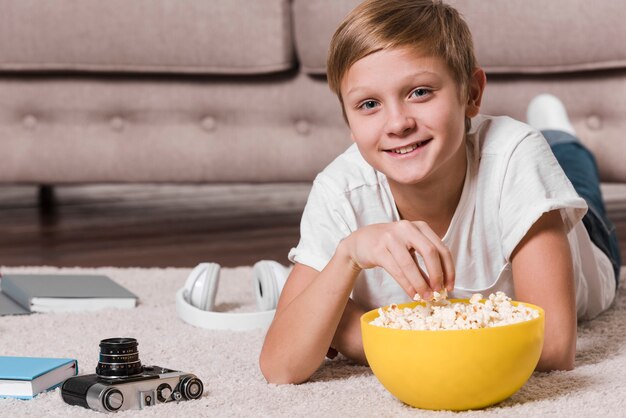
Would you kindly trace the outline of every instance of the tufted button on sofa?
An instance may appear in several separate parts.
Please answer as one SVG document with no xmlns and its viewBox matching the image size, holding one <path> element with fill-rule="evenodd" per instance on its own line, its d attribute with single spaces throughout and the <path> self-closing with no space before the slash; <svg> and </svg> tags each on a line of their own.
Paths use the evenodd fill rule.
<svg viewBox="0 0 626 418">
<path fill-rule="evenodd" d="M 0 0 L 0 183 L 52 184 L 110 182 L 250 182 L 309 181 L 351 142 L 337 102 L 325 83 L 325 63 L 330 37 L 342 17 L 360 1 L 356 0 L 189 0 L 94 0 L 41 2 L 36 0 Z M 579 135 L 597 156 L 603 181 L 626 183 L 626 26 L 623 22 L 626 6 L 622 0 L 507 0 L 448 0 L 464 14 L 473 32 L 478 60 L 487 71 L 489 80 L 482 111 L 489 114 L 507 114 L 523 120 L 528 102 L 535 95 L 544 91 L 559 96 L 566 104 Z"/>
</svg>

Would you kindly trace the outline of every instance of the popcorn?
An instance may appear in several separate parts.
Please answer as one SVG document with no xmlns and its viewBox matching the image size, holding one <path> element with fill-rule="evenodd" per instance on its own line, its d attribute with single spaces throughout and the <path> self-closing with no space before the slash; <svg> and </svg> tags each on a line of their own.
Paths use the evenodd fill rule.
<svg viewBox="0 0 626 418">
<path fill-rule="evenodd" d="M 440 292 L 442 293 L 435 291 L 433 293 L 432 299 L 431 297 L 430 302 L 440 302 L 446 300 L 448 296 L 447 291 L 445 288 Z M 424 301 L 418 293 L 416 293 L 413 299 L 415 301 Z M 425 301 L 428 302 L 430 301 Z"/>
<path fill-rule="evenodd" d="M 378 308 L 379 316 L 369 323 L 373 325 L 397 329 L 420 330 L 454 330 L 475 329 L 508 325 L 540 317 L 538 311 L 521 303 L 515 306 L 511 303 L 511 299 L 504 293 L 500 291 L 490 295 L 485 301 L 481 302 L 483 298 L 481 294 L 473 294 L 468 303 L 452 303 L 447 300 L 447 293 L 445 289 L 441 294 L 434 292 L 432 300 L 412 308 L 405 308 L 401 309 L 395 304 L 390 305 L 388 309 Z M 420 300 L 419 295 L 416 295 L 416 300 Z"/>
</svg>

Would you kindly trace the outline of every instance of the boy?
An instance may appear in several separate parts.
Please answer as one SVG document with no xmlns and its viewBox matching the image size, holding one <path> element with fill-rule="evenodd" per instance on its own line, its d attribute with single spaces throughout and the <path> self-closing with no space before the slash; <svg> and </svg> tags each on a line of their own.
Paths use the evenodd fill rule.
<svg viewBox="0 0 626 418">
<path fill-rule="evenodd" d="M 260 357 L 261 371 L 271 383 L 297 383 L 306 381 L 322 362 L 326 354 L 335 350 L 365 365 L 359 322 L 360 314 L 377 307 L 411 300 L 416 294 L 427 300 L 444 288 L 454 297 L 467 297 L 479 292 L 487 295 L 500 289 L 515 299 L 539 305 L 546 310 L 545 344 L 537 370 L 571 369 L 574 364 L 577 317 L 592 318 L 612 304 L 617 279 L 607 247 L 593 243 L 581 221 L 588 204 L 576 193 L 540 132 L 510 118 L 478 115 L 487 77 L 475 61 L 470 31 L 455 9 L 434 0 L 366 0 L 347 16 L 332 39 L 328 62 L 328 83 L 339 98 L 354 144 L 317 176 L 303 215 L 300 244 L 289 253 L 295 265 L 284 288 Z"/>
</svg>

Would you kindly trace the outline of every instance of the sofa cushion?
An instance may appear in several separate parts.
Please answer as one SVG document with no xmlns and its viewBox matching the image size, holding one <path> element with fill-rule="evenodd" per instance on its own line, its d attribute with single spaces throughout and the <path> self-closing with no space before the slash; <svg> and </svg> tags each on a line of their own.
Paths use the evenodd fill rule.
<svg viewBox="0 0 626 418">
<path fill-rule="evenodd" d="M 626 67 L 626 26 L 623 22 L 626 6 L 623 0 L 599 0 L 592 2 L 585 0 L 518 0 L 496 1 L 449 0 L 464 16 L 473 33 L 478 61 L 491 73 L 557 73 Z"/>
<path fill-rule="evenodd" d="M 623 160 L 626 155 L 626 94 L 626 69 L 554 75 L 516 75 L 494 74 L 489 76 L 481 108 L 481 113 L 493 115 L 507 115 L 522 121 L 526 121 L 526 108 L 532 97 L 542 93 L 550 93 L 560 98 L 564 103 L 573 126 L 581 140 L 594 154 L 598 163 L 601 179 L 606 182 L 626 182 L 626 165 Z"/>
<path fill-rule="evenodd" d="M 294 64 L 291 24 L 290 0 L 210 0 L 169 1 L 165 0 L 57 0 L 52 2 L 33 0 L 0 0 L 0 70 L 30 70 L 39 71 L 58 70 L 214 74 L 248 74 L 276 72 L 291 68 Z"/>
<path fill-rule="evenodd" d="M 244 182 L 311 181 L 319 171 L 350 145 L 350 137 L 342 118 L 338 101 L 328 90 L 325 81 L 302 74 L 282 73 L 252 77 L 145 77 L 109 76 L 105 77 L 32 75 L 25 81 L 23 77 L 0 76 L 0 154 L 4 157 L 0 167 L 0 183 L 43 183 L 146 182 Z"/>
<path fill-rule="evenodd" d="M 361 0 L 293 0 L 293 16 L 296 47 L 296 51 L 303 71 L 310 74 L 326 75 L 326 61 L 331 38 L 339 23 Z"/>
<path fill-rule="evenodd" d="M 546 73 L 569 72 L 626 67 L 626 26 L 622 23 L 626 7 L 623 0 L 599 0 L 592 2 L 585 0 L 509 0 L 505 1 L 447 0 L 464 15 L 473 33 L 478 62 L 490 73 Z M 329 42 L 339 22 L 361 0 L 294 0 L 294 17 L 297 53 L 304 70 L 312 74 L 324 74 Z"/>
</svg>

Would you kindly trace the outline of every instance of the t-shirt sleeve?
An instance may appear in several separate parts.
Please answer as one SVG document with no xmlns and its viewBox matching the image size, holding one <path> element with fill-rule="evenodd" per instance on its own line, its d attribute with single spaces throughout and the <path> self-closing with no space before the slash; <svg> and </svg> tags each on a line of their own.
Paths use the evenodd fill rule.
<svg viewBox="0 0 626 418">
<path fill-rule="evenodd" d="M 288 257 L 291 262 L 303 264 L 320 271 L 325 267 L 335 253 L 336 248 L 340 241 L 352 232 L 350 210 L 344 195 L 316 179 L 310 193 L 302 216 L 300 228 L 300 240 L 297 246 L 290 251 Z"/>
<path fill-rule="evenodd" d="M 546 141 L 540 133 L 535 131 L 530 133 L 518 143 L 512 151 L 504 168 L 499 214 L 499 226 L 501 231 L 503 256 L 509 261 L 513 251 L 535 222 L 545 213 L 559 209 L 568 232 L 580 221 L 586 212 L 587 208 L 586 202 L 578 195 L 556 159 Z"/>
</svg>

